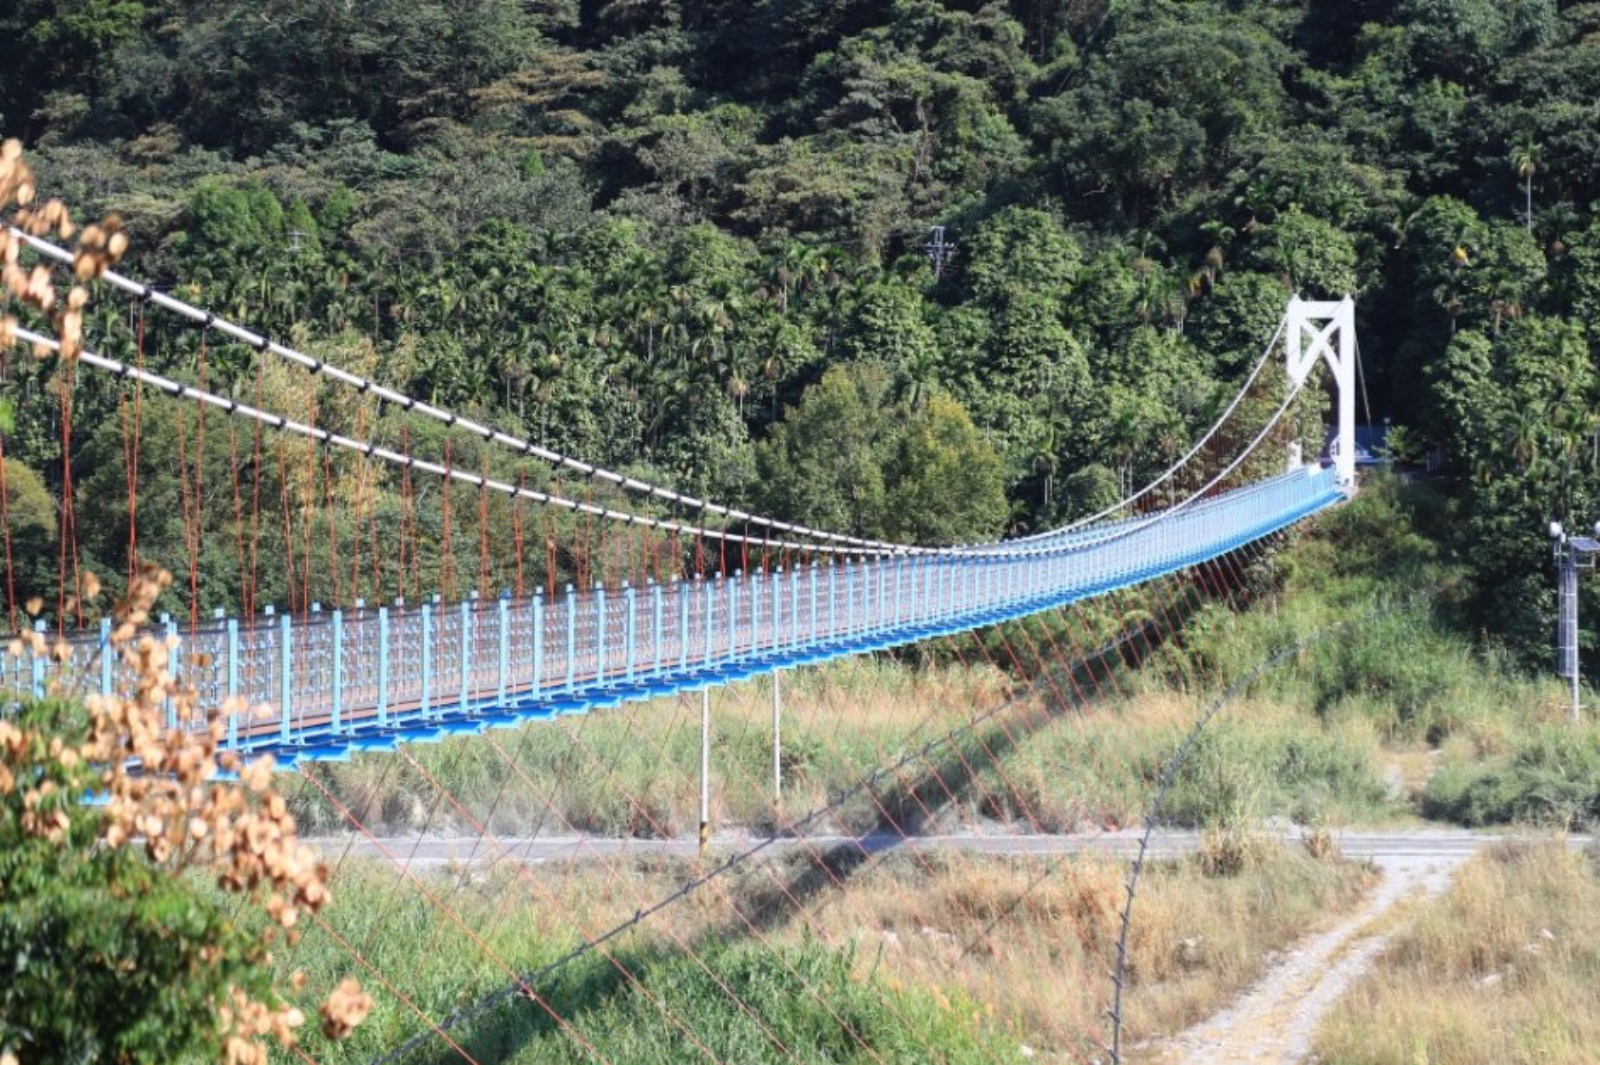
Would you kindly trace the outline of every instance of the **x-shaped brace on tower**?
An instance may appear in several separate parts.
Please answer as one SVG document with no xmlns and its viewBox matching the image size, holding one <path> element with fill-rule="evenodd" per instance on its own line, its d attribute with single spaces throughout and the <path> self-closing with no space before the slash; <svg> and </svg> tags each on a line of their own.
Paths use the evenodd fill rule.
<svg viewBox="0 0 1600 1065">
<path fill-rule="evenodd" d="M 1335 466 L 1338 483 L 1348 492 L 1354 491 L 1356 450 L 1355 427 L 1356 354 L 1353 298 L 1347 296 L 1339 301 L 1308 301 L 1296 296 L 1289 301 L 1287 313 L 1287 367 L 1292 387 L 1299 388 L 1320 359 L 1326 359 L 1332 371 L 1338 395 L 1338 430 L 1330 450 Z"/>
</svg>

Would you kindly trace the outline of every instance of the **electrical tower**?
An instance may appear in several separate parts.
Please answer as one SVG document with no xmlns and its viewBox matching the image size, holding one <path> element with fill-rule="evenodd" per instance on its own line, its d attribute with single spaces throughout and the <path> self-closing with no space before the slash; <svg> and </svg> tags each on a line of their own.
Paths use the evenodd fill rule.
<svg viewBox="0 0 1600 1065">
<path fill-rule="evenodd" d="M 929 242 L 924 246 L 927 254 L 934 267 L 936 281 L 941 279 L 945 266 L 954 259 L 957 249 L 957 243 L 946 239 L 946 226 L 932 226 Z"/>
</svg>

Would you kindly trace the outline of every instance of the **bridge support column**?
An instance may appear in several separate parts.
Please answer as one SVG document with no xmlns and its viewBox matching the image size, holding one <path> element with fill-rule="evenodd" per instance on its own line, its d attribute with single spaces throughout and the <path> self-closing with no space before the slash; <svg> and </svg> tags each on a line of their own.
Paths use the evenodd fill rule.
<svg viewBox="0 0 1600 1065">
<path fill-rule="evenodd" d="M 781 741 L 781 700 L 780 671 L 774 670 L 771 675 L 772 681 L 772 733 L 773 739 L 772 762 L 774 802 L 781 799 L 782 788 Z"/>
<path fill-rule="evenodd" d="M 1338 429 L 1331 450 L 1338 482 L 1348 493 L 1355 489 L 1355 441 L 1356 345 L 1353 298 L 1347 296 L 1339 301 L 1305 301 L 1296 296 L 1289 301 L 1286 326 L 1288 373 L 1293 387 L 1300 387 L 1319 360 L 1325 358 L 1334 376 L 1338 397 Z"/>
<path fill-rule="evenodd" d="M 709 819 L 710 809 L 709 803 L 710 793 L 710 733 L 711 729 L 709 697 L 709 689 L 702 689 L 701 723 L 702 727 L 700 773 L 700 811 L 698 837 L 699 857 L 704 858 L 708 852 L 710 823 Z"/>
</svg>

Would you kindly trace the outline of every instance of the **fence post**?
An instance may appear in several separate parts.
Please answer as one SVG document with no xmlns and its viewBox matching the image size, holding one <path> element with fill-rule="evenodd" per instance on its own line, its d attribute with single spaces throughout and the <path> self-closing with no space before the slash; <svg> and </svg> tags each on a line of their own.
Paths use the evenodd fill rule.
<svg viewBox="0 0 1600 1065">
<path fill-rule="evenodd" d="M 846 560 L 845 565 L 846 589 L 846 606 L 845 635 L 847 639 L 853 636 L 854 631 L 856 574 L 854 565 Z"/>
<path fill-rule="evenodd" d="M 460 638 L 459 685 L 459 703 L 461 712 L 465 711 L 470 701 L 470 680 L 473 643 L 472 618 L 471 603 L 464 599 L 459 604 Z"/>
<path fill-rule="evenodd" d="M 709 670 L 713 657 L 713 610 L 714 598 L 711 585 L 713 581 L 704 581 L 704 611 L 703 615 L 704 633 L 704 666 Z M 715 581 L 720 582 L 722 578 L 720 573 L 714 576 Z"/>
<path fill-rule="evenodd" d="M 664 649 L 663 618 L 663 594 L 661 585 L 652 578 L 646 578 L 649 583 L 652 605 L 653 676 L 660 677 L 662 670 L 662 660 Z"/>
<path fill-rule="evenodd" d="M 378 633 L 378 661 L 379 683 L 377 697 L 379 728 L 387 728 L 389 724 L 389 617 L 387 606 L 379 606 L 377 611 Z"/>
<path fill-rule="evenodd" d="M 432 604 L 425 599 L 421 605 L 421 677 L 420 710 L 424 720 L 430 720 L 437 716 L 432 711 L 430 703 L 433 675 L 433 617 Z"/>
<path fill-rule="evenodd" d="M 286 613 L 280 617 L 280 698 L 281 704 L 280 739 L 282 743 L 287 744 L 291 741 L 291 702 L 292 686 L 291 682 L 292 620 L 291 614 Z"/>
<path fill-rule="evenodd" d="M 835 641 L 838 637 L 838 569 L 841 564 L 851 564 L 834 562 L 827 569 L 827 635 Z"/>
<path fill-rule="evenodd" d="M 626 642 L 625 680 L 631 684 L 635 678 L 635 660 L 637 633 L 636 606 L 637 602 L 637 593 L 630 581 L 624 580 L 623 584 L 626 614 L 625 636 Z"/>
<path fill-rule="evenodd" d="M 771 590 L 770 569 L 751 570 L 747 580 L 751 590 L 751 627 L 749 645 L 750 658 L 759 653 L 761 647 L 760 634 L 762 611 L 762 590 Z"/>
<path fill-rule="evenodd" d="M 111 627 L 111 619 L 107 617 L 101 619 L 99 627 L 99 642 L 101 695 L 108 697 L 112 694 L 114 679 L 113 675 L 114 657 L 110 645 Z"/>
<path fill-rule="evenodd" d="M 688 662 L 690 631 L 689 623 L 690 615 L 690 597 L 689 586 L 680 574 L 677 582 L 680 618 L 679 645 L 680 658 L 679 669 L 687 672 Z"/>
<path fill-rule="evenodd" d="M 164 631 L 164 636 L 168 650 L 167 665 L 168 680 L 176 680 L 178 675 L 178 654 L 175 645 L 177 638 L 177 623 L 167 614 L 163 613 L 160 618 Z M 176 704 L 170 696 L 165 701 L 168 730 L 177 728 Z M 38 695 L 42 697 L 44 693 L 41 685 Z M 39 623 L 39 631 L 44 631 L 42 623 Z"/>
<path fill-rule="evenodd" d="M 570 582 L 566 586 L 566 615 L 567 619 L 566 634 L 567 667 L 565 685 L 565 691 L 569 694 L 575 690 L 576 650 L 576 599 L 574 586 Z"/>
<path fill-rule="evenodd" d="M 746 579 L 743 570 L 736 570 L 733 579 L 725 584 L 727 631 L 727 653 L 730 661 L 737 659 L 736 637 L 738 605 L 738 591 L 740 583 Z M 755 601 L 752 593 L 752 604 Z"/>
<path fill-rule="evenodd" d="M 607 667 L 607 618 L 605 589 L 603 583 L 599 583 L 594 586 L 592 599 L 595 605 L 594 610 L 596 621 L 596 681 L 601 687 L 605 686 Z"/>
<path fill-rule="evenodd" d="M 238 696 L 239 679 L 238 674 L 238 619 L 228 618 L 226 626 L 226 641 L 228 662 L 227 671 L 227 697 L 231 700 Z M 238 711 L 230 704 L 227 726 L 228 730 L 227 743 L 229 749 L 238 749 Z"/>
<path fill-rule="evenodd" d="M 343 690 L 343 621 L 342 610 L 334 609 L 330 615 L 331 638 L 331 709 L 330 722 L 332 731 L 336 734 L 340 731 L 342 712 Z"/>
<path fill-rule="evenodd" d="M 531 601 L 533 614 L 532 621 L 532 654 L 533 658 L 532 681 L 533 699 L 538 700 L 542 693 L 542 676 L 544 652 L 544 629 L 545 607 L 542 589 L 536 589 Z"/>
<path fill-rule="evenodd" d="M 502 707 L 506 704 L 508 682 L 510 639 L 509 612 L 509 601 L 503 597 L 497 599 L 498 609 L 498 668 L 497 705 Z"/>
<path fill-rule="evenodd" d="M 818 572 L 817 563 L 813 561 L 809 569 L 810 597 L 810 611 L 811 643 L 815 644 L 819 639 L 818 582 Z"/>
</svg>

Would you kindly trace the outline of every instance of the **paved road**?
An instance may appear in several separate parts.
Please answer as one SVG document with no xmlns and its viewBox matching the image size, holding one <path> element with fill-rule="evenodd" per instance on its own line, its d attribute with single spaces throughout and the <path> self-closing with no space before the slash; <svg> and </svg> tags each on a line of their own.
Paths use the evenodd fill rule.
<svg viewBox="0 0 1600 1065">
<path fill-rule="evenodd" d="M 488 865 L 511 858 L 526 864 L 627 857 L 695 857 L 698 848 L 695 839 L 652 840 L 593 837 L 475 837 L 403 836 L 386 838 L 327 838 L 310 840 L 331 860 L 343 855 L 394 860 L 411 868 L 422 869 L 459 865 Z M 815 852 L 846 848 L 876 855 L 896 850 L 962 850 L 976 853 L 1018 855 L 1099 854 L 1130 858 L 1137 852 L 1140 832 L 1125 829 L 1103 833 L 1075 835 L 1021 835 L 1001 833 L 943 834 L 905 838 L 891 833 L 789 837 L 722 836 L 711 841 L 712 856 L 722 858 L 759 847 L 765 856 L 798 850 Z M 1428 829 L 1347 831 L 1336 836 L 1344 856 L 1386 863 L 1464 859 L 1483 846 L 1509 837 L 1432 827 Z M 1154 834 L 1150 850 L 1151 857 L 1167 857 L 1196 851 L 1200 835 L 1194 831 L 1166 830 Z M 1573 836 L 1568 839 L 1572 846 L 1588 846 L 1593 837 Z M 1288 830 L 1282 836 L 1289 843 L 1300 839 L 1299 830 Z"/>
</svg>

